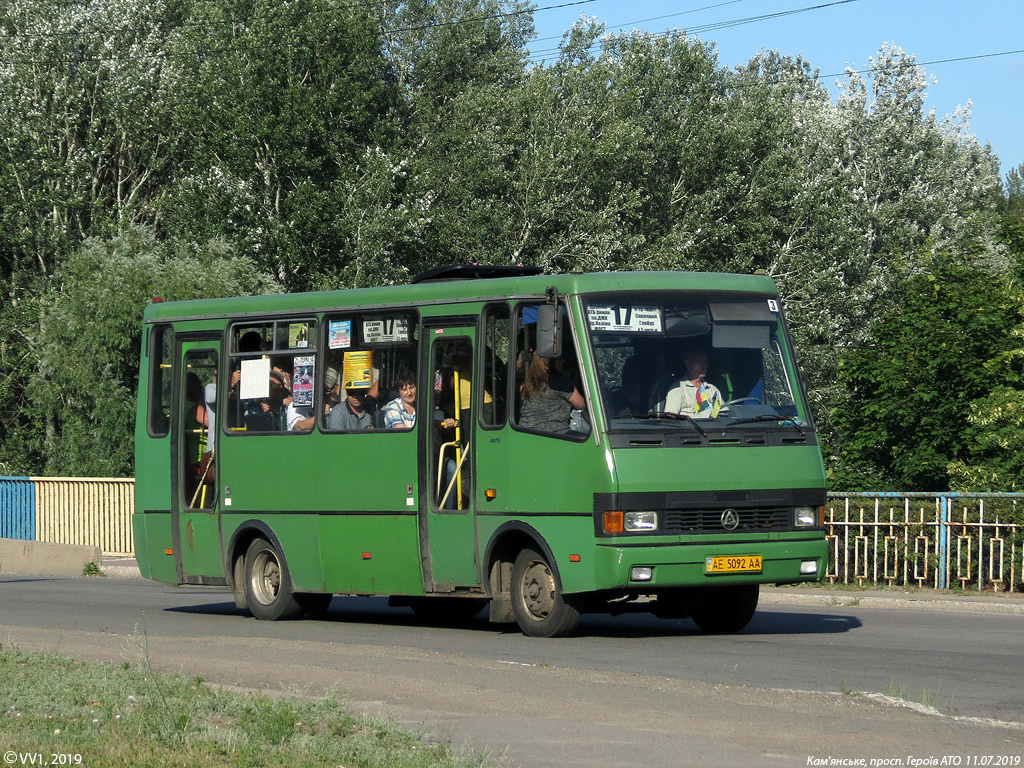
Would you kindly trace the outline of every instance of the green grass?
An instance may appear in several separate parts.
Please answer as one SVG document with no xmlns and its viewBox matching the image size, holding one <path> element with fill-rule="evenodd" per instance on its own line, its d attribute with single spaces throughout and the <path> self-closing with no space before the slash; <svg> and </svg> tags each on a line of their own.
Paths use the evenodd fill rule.
<svg viewBox="0 0 1024 768">
<path fill-rule="evenodd" d="M 0 712 L 0 742 L 6 752 L 81 755 L 80 765 L 113 768 L 164 768 L 168 766 L 253 767 L 271 766 L 369 768 L 478 768 L 489 764 L 485 757 L 454 754 L 448 744 L 431 742 L 399 729 L 393 719 L 353 714 L 336 695 L 318 700 L 232 693 L 208 685 L 201 679 L 155 674 L 145 665 L 124 664 L 120 667 L 80 661 L 49 654 L 26 654 L 10 648 L 0 650 L 0 688 L 3 692 L 4 711 Z"/>
<path fill-rule="evenodd" d="M 934 690 L 923 686 L 920 697 L 916 698 L 908 694 L 906 687 L 902 684 L 898 684 L 895 680 L 891 680 L 885 693 L 889 697 L 923 705 L 934 709 L 952 714 L 954 713 L 954 694 L 943 694 L 941 690 L 941 682 Z"/>
</svg>

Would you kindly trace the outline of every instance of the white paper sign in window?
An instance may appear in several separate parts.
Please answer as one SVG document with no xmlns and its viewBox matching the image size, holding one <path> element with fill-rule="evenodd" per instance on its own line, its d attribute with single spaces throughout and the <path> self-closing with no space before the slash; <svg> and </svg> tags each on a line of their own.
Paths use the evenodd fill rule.
<svg viewBox="0 0 1024 768">
<path fill-rule="evenodd" d="M 655 307 L 641 307 L 625 305 L 613 305 L 609 306 L 589 306 L 587 312 L 590 330 L 608 332 L 661 333 L 663 329 L 663 320 L 662 309 Z"/>
<path fill-rule="evenodd" d="M 269 358 L 241 360 L 241 377 L 239 389 L 239 399 L 250 399 L 267 398 L 269 394 L 269 377 L 271 369 L 271 362 Z"/>
<path fill-rule="evenodd" d="M 409 338 L 409 328 L 408 319 L 401 317 L 394 317 L 390 318 L 380 318 L 363 321 L 363 338 L 366 343 L 386 343 L 407 342 Z"/>
</svg>

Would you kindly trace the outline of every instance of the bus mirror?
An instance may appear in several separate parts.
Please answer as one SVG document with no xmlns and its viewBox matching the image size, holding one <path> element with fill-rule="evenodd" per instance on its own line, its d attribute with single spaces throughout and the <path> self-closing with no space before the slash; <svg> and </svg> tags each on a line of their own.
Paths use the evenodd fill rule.
<svg viewBox="0 0 1024 768">
<path fill-rule="evenodd" d="M 562 327 L 560 307 L 558 305 L 544 304 L 537 307 L 537 328 L 536 351 L 539 356 L 545 358 L 556 358 L 561 356 Z"/>
</svg>

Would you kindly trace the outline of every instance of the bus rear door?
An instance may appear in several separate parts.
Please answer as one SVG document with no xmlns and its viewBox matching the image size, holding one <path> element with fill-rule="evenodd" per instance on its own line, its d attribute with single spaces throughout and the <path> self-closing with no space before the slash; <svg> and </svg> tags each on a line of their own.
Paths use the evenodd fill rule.
<svg viewBox="0 0 1024 768">
<path fill-rule="evenodd" d="M 184 339 L 179 335 L 176 353 L 177 371 L 172 426 L 172 452 L 176 460 L 172 477 L 171 528 L 176 570 L 179 583 L 224 583 L 218 509 L 217 484 L 216 397 L 214 396 L 220 353 L 220 338 L 202 338 L 192 334 Z"/>
</svg>

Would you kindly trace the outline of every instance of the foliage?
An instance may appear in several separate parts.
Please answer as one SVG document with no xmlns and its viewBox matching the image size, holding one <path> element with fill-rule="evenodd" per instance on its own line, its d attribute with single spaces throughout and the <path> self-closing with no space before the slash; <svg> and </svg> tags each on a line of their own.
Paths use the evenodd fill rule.
<svg viewBox="0 0 1024 768">
<path fill-rule="evenodd" d="M 132 476 L 134 421 L 142 310 L 155 295 L 165 299 L 205 298 L 266 292 L 277 287 L 244 256 L 237 256 L 223 241 L 213 240 L 200 246 L 174 241 L 158 241 L 150 229 L 133 228 L 109 240 L 90 239 L 59 268 L 45 301 L 33 348 L 39 363 L 31 384 L 31 400 L 45 415 L 49 426 L 43 453 L 48 460 L 43 470 L 48 474 L 67 473 L 84 476 Z"/>
<path fill-rule="evenodd" d="M 719 66 L 713 45 L 682 33 L 609 35 L 599 22 L 584 19 L 567 32 L 554 62 L 530 65 L 526 48 L 534 27 L 523 0 L 453 0 L 367 3 L 253 0 L 9 0 L 0 14 L 0 472 L 126 472 L 140 309 L 153 293 L 184 297 L 264 290 L 272 283 L 293 291 L 397 283 L 441 263 L 527 263 L 558 271 L 574 269 L 767 270 L 782 290 L 835 478 L 859 477 L 878 468 L 903 478 L 902 465 L 870 446 L 888 446 L 889 429 L 854 425 L 863 368 L 854 364 L 860 351 L 888 343 L 908 284 L 926 287 L 934 253 L 948 253 L 998 284 L 1023 277 L 1021 171 L 1012 172 L 1000 197 L 996 159 L 969 134 L 969 108 L 943 121 L 923 111 L 929 76 L 897 46 L 884 46 L 865 74 L 847 73 L 834 100 L 807 61 L 764 51 L 733 72 Z M 913 305 L 913 331 L 938 340 L 945 332 L 942 317 Z M 849 377 L 836 375 L 845 349 Z M 87 323 L 89 307 L 109 324 Z M 864 446 L 843 443 L 852 429 Z M 969 429 L 988 430 L 981 414 Z M 948 461 L 970 459 L 951 448 Z M 977 391 L 976 405 L 995 391 Z"/>
<path fill-rule="evenodd" d="M 1008 336 L 1006 329 L 1024 321 L 1024 308 L 1010 284 L 945 254 L 932 254 L 925 259 L 926 271 L 905 278 L 902 300 L 883 311 L 870 343 L 844 351 L 839 368 L 840 383 L 849 395 L 836 409 L 834 421 L 844 448 L 844 461 L 832 476 L 834 486 L 856 490 L 883 487 L 914 491 L 948 491 L 947 466 L 952 463 L 962 467 L 961 483 L 972 485 L 965 461 L 979 448 L 978 433 L 969 426 L 993 408 L 990 397 L 1002 398 L 1005 385 L 1020 380 L 1020 373 L 995 361 L 1020 358 L 1019 340 Z"/>
</svg>

